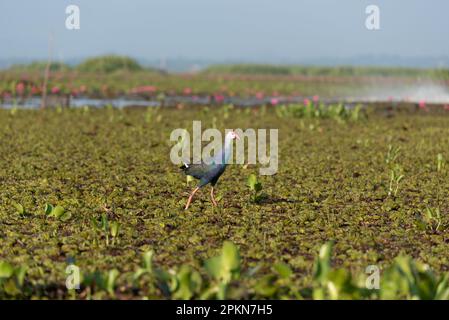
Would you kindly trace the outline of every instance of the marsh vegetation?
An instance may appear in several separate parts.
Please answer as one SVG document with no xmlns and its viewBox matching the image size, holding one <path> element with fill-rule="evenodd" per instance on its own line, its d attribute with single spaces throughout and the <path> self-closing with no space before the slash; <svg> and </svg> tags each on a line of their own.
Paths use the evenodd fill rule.
<svg viewBox="0 0 449 320">
<path fill-rule="evenodd" d="M 306 107 L 267 107 L 261 108 L 133 108 L 128 109 L 100 108 L 29 110 L 0 110 L 0 178 L 3 186 L 0 195 L 0 298 L 221 298 L 225 297 L 246 298 L 447 298 L 449 183 L 449 114 L 443 110 L 439 113 L 423 110 L 386 113 L 370 108 L 348 114 L 336 106 L 327 113 L 308 113 Z M 257 166 L 231 165 L 221 178 L 217 190 L 218 207 L 212 207 L 207 192 L 200 192 L 189 210 L 184 212 L 185 196 L 193 186 L 169 159 L 171 131 L 175 128 L 190 128 L 193 120 L 201 120 L 204 127 L 231 128 L 279 128 L 279 170 L 275 176 L 258 176 Z M 365 267 L 376 264 L 382 272 L 381 289 L 367 292 L 364 288 Z M 82 276 L 81 288 L 75 291 L 65 289 L 66 268 L 71 262 L 79 266 Z M 338 291 L 328 291 L 332 282 Z"/>
</svg>

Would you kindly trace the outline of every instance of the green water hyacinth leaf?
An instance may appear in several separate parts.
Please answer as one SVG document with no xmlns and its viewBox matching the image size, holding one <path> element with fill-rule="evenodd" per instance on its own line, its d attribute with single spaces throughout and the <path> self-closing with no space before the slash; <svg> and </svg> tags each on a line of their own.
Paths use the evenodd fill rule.
<svg viewBox="0 0 449 320">
<path fill-rule="evenodd" d="M 17 283 L 20 285 L 18 286 L 23 286 L 26 274 L 28 270 L 27 266 L 25 265 L 20 265 L 20 266 L 15 268 L 14 272 L 17 280 Z"/>
<path fill-rule="evenodd" d="M 13 297 L 17 296 L 22 293 L 22 287 L 24 283 L 27 270 L 27 266 L 23 265 L 16 267 L 4 261 L 0 261 L 0 299 L 2 296 L 2 291 L 7 294 L 7 296 Z"/>
<path fill-rule="evenodd" d="M 205 265 L 206 269 L 211 276 L 217 280 L 227 283 L 231 281 L 232 279 L 237 277 L 240 271 L 240 257 L 238 249 L 233 243 L 229 241 L 225 241 L 223 245 L 221 255 L 206 260 Z"/>
<path fill-rule="evenodd" d="M 170 297 L 171 293 L 176 286 L 176 282 L 172 280 L 175 278 L 174 277 L 163 269 L 155 269 L 154 272 L 155 276 L 157 280 L 157 284 L 160 289 L 165 297 Z"/>
<path fill-rule="evenodd" d="M 278 273 L 280 277 L 285 279 L 290 277 L 293 273 L 291 269 L 287 264 L 283 263 L 278 263 L 273 266 L 274 270 Z"/>
<path fill-rule="evenodd" d="M 195 181 L 194 177 L 187 175 L 186 178 L 186 183 L 187 185 L 191 182 Z"/>
<path fill-rule="evenodd" d="M 0 278 L 7 278 L 11 277 L 14 273 L 14 269 L 12 265 L 6 262 L 2 261 L 0 263 Z"/>
<path fill-rule="evenodd" d="M 62 221 L 66 221 L 70 219 L 71 218 L 71 214 L 70 212 L 66 212 L 64 208 L 62 206 L 58 205 L 54 207 L 50 204 L 46 204 L 45 209 L 45 214 L 49 217 L 53 217 L 57 219 Z"/>
<path fill-rule="evenodd" d="M 13 202 L 13 205 L 19 214 L 19 215 L 24 216 L 28 214 L 24 207 L 19 203 Z"/>
<path fill-rule="evenodd" d="M 134 280 L 138 280 L 139 278 L 145 274 L 152 274 L 153 272 L 153 264 L 152 259 L 153 261 L 154 251 L 152 250 L 143 253 L 142 257 L 143 263 L 143 267 L 138 268 L 135 272 L 134 271 L 133 278 Z"/>
<path fill-rule="evenodd" d="M 333 242 L 331 241 L 325 244 L 320 248 L 319 255 L 316 259 L 315 261 L 313 275 L 314 273 L 314 279 L 318 281 L 323 282 L 327 279 L 328 274 L 331 268 L 330 263 L 331 255 L 333 247 Z"/>
<path fill-rule="evenodd" d="M 83 284 L 86 286 L 106 291 L 109 295 L 113 296 L 115 292 L 116 284 L 118 278 L 120 274 L 117 269 L 114 269 L 103 272 L 99 271 L 98 270 L 92 273 L 82 274 Z"/>
<path fill-rule="evenodd" d="M 4 290 L 8 295 L 12 296 L 16 296 L 20 294 L 21 292 L 16 283 L 14 280 L 15 279 L 9 279 L 3 286 Z"/>
<path fill-rule="evenodd" d="M 330 299 L 337 300 L 341 298 L 345 298 L 345 295 L 350 295 L 353 293 L 354 289 L 351 282 L 351 275 L 348 270 L 342 269 L 336 269 L 338 270 L 333 270 L 328 273 L 327 278 L 326 288 Z"/>
<path fill-rule="evenodd" d="M 114 221 L 110 223 L 110 228 L 111 236 L 113 237 L 117 237 L 118 233 L 119 233 L 120 225 L 117 221 Z"/>
<path fill-rule="evenodd" d="M 213 280 L 210 286 L 201 296 L 202 299 L 208 299 L 214 296 L 219 299 L 224 299 L 227 297 L 228 287 L 229 283 L 240 276 L 240 255 L 237 247 L 231 241 L 225 241 L 223 245 L 221 253 L 219 256 L 213 257 L 205 261 L 204 265 L 206 270 Z"/>
<path fill-rule="evenodd" d="M 444 166 L 445 162 L 444 164 L 444 158 L 442 154 L 440 152 L 437 156 L 437 172 L 439 172 L 443 171 Z"/>
<path fill-rule="evenodd" d="M 110 295 L 112 295 L 114 294 L 116 281 L 119 275 L 119 271 L 116 269 L 114 269 L 109 271 L 107 276 L 106 283 L 106 289 Z"/>
<path fill-rule="evenodd" d="M 65 212 L 61 217 L 60 215 L 60 220 L 65 222 L 66 221 L 70 219 L 71 217 L 72 216 L 70 212 Z"/>
<path fill-rule="evenodd" d="M 65 212 L 65 209 L 61 206 L 56 206 L 52 211 L 52 215 L 57 218 L 59 218 L 63 216 Z"/>
<path fill-rule="evenodd" d="M 418 216 L 417 219 L 416 223 L 415 223 L 419 229 L 424 230 L 428 228 L 432 231 L 438 231 L 442 223 L 441 215 L 440 210 L 439 208 L 431 208 L 427 207 L 425 211 L 421 213 L 421 216 Z"/>
<path fill-rule="evenodd" d="M 447 274 L 441 277 L 437 277 L 427 266 L 418 262 L 407 256 L 400 256 L 395 259 L 394 264 L 389 267 L 385 272 L 381 280 L 381 299 L 447 299 L 449 294 L 448 276 Z"/>
<path fill-rule="evenodd" d="M 44 212 L 45 210 L 45 213 L 47 216 L 51 214 L 54 208 L 51 204 L 46 204 L 45 208 Z"/>
<path fill-rule="evenodd" d="M 61 206 L 57 205 L 59 206 L 54 207 L 51 213 L 51 215 L 57 218 L 59 218 L 64 215 L 65 211 L 65 209 Z"/>
<path fill-rule="evenodd" d="M 152 269 L 152 262 L 154 254 L 154 252 L 155 251 L 151 250 L 146 252 L 143 254 L 143 264 L 145 269 L 149 271 L 153 270 Z"/>
<path fill-rule="evenodd" d="M 247 185 L 249 186 L 250 190 L 254 192 L 252 199 L 255 203 L 259 202 L 262 198 L 263 196 L 260 194 L 259 193 L 262 189 L 262 185 L 258 180 L 255 174 L 250 174 L 247 180 Z"/>
<path fill-rule="evenodd" d="M 247 183 L 251 190 L 255 191 L 257 182 L 257 178 L 255 174 L 251 174 L 251 176 L 250 174 L 247 180 Z"/>
<path fill-rule="evenodd" d="M 225 241 L 223 245 L 221 258 L 222 260 L 222 265 L 224 269 L 224 272 L 232 274 L 239 272 L 240 272 L 240 257 L 238 249 L 236 245 L 229 241 Z"/>
<path fill-rule="evenodd" d="M 109 223 L 107 215 L 103 213 L 101 217 L 101 230 L 102 228 L 105 232 L 107 231 L 109 227 Z"/>
<path fill-rule="evenodd" d="M 277 277 L 274 275 L 265 275 L 259 280 L 255 286 L 255 291 L 260 295 L 264 297 L 273 297 L 277 291 L 276 283 Z"/>
<path fill-rule="evenodd" d="M 448 300 L 449 298 L 449 275 L 447 274 L 441 278 L 441 279 L 437 287 L 435 297 L 436 300 Z"/>
<path fill-rule="evenodd" d="M 180 269 L 176 276 L 176 281 L 177 285 L 173 295 L 173 299 L 181 299 L 186 300 L 191 299 L 194 295 L 200 291 L 201 287 L 202 280 L 200 274 L 187 265 L 183 265 Z"/>
<path fill-rule="evenodd" d="M 218 280 L 220 278 L 222 270 L 221 267 L 221 256 L 215 256 L 217 257 L 213 257 L 205 261 L 205 268 L 207 272 L 208 272 L 210 276 Z"/>
</svg>

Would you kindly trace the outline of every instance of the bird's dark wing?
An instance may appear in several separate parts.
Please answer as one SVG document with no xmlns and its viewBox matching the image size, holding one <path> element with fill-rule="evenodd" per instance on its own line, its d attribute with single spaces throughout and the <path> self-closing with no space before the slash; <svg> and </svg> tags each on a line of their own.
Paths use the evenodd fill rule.
<svg viewBox="0 0 449 320">
<path fill-rule="evenodd" d="M 186 174 L 194 177 L 198 179 L 201 179 L 207 175 L 213 170 L 216 165 L 212 164 L 209 164 L 201 163 L 199 164 L 184 164 L 181 168 L 185 173 Z"/>
</svg>

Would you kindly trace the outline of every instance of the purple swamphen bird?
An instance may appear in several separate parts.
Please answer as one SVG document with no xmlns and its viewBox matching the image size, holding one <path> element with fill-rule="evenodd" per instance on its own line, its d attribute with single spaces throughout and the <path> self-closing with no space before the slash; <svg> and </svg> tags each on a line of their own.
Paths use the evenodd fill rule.
<svg viewBox="0 0 449 320">
<path fill-rule="evenodd" d="M 234 139 L 240 139 L 238 135 L 233 131 L 230 131 L 225 137 L 224 147 L 212 158 L 208 161 L 197 164 L 188 164 L 184 163 L 180 168 L 184 171 L 185 174 L 200 180 L 198 186 L 191 192 L 184 210 L 187 210 L 195 193 L 204 186 L 210 183 L 212 188 L 210 193 L 212 202 L 215 207 L 217 203 L 214 196 L 214 188 L 219 178 L 224 172 L 231 153 L 232 143 Z"/>
</svg>

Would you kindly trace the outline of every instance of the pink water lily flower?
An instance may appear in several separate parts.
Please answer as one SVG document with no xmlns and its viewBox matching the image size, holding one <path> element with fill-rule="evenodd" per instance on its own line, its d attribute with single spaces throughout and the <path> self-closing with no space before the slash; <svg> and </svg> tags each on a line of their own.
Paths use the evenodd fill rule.
<svg viewBox="0 0 449 320">
<path fill-rule="evenodd" d="M 424 109 L 426 108 L 426 104 L 425 100 L 420 100 L 418 106 L 419 104 L 419 108 Z"/>
<path fill-rule="evenodd" d="M 32 95 L 34 95 L 40 93 L 41 89 L 40 88 L 36 86 L 32 86 L 31 91 Z"/>
<path fill-rule="evenodd" d="M 310 100 L 307 98 L 306 97 L 303 101 L 304 105 L 309 106 L 310 104 Z"/>
<path fill-rule="evenodd" d="M 52 94 L 58 94 L 60 92 L 60 88 L 56 86 L 52 88 L 51 91 Z"/>
<path fill-rule="evenodd" d="M 223 102 L 225 98 L 223 95 L 219 94 L 215 94 L 214 96 L 214 100 L 219 103 Z"/>
<path fill-rule="evenodd" d="M 277 105 L 279 103 L 279 99 L 277 98 L 271 98 L 270 103 L 273 105 Z"/>
<path fill-rule="evenodd" d="M 317 103 L 319 100 L 319 96 L 318 95 L 314 95 L 312 99 L 314 103 Z"/>
<path fill-rule="evenodd" d="M 133 93 L 152 93 L 156 91 L 156 87 L 154 86 L 149 85 L 145 86 L 142 86 L 133 88 L 130 90 L 132 94 Z"/>
<path fill-rule="evenodd" d="M 20 95 L 22 95 L 24 93 L 25 89 L 25 84 L 23 82 L 19 82 L 16 86 L 16 92 Z"/>
</svg>

